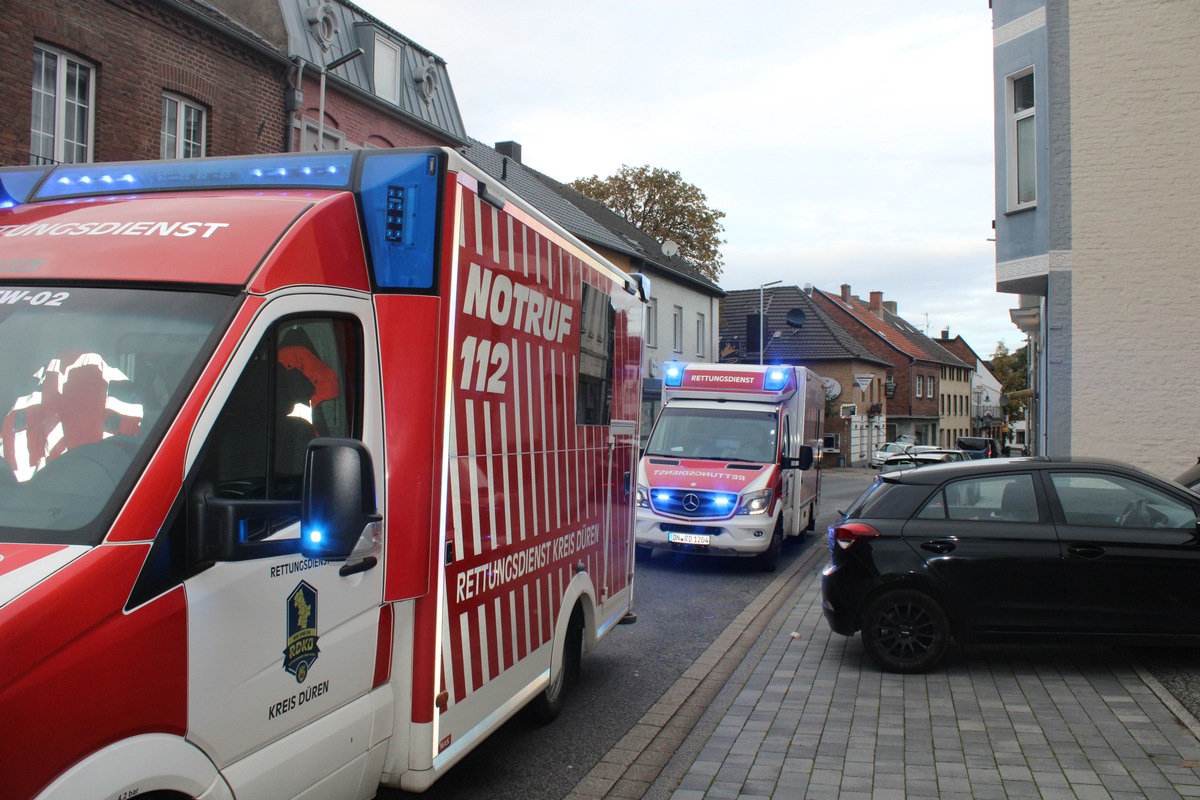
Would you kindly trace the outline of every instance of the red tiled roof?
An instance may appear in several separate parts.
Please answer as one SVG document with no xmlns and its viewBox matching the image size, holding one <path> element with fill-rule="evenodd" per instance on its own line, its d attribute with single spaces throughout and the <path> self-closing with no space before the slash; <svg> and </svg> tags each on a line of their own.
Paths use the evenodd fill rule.
<svg viewBox="0 0 1200 800">
<path fill-rule="evenodd" d="M 826 292 L 821 292 L 828 300 L 844 310 L 883 339 L 894 348 L 914 359 L 923 360 L 933 360 L 911 340 L 907 334 L 896 326 L 881 319 L 871 312 L 869 306 L 854 296 L 848 302 L 840 296 Z"/>
</svg>

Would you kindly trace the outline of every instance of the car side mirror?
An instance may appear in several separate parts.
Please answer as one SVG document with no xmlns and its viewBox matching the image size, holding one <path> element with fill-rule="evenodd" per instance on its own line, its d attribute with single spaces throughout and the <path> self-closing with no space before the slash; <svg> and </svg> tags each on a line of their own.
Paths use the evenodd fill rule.
<svg viewBox="0 0 1200 800">
<path fill-rule="evenodd" d="M 794 469 L 807 470 L 812 468 L 815 462 L 815 452 L 813 447 L 809 445 L 802 445 L 799 449 L 799 454 L 795 457 L 783 457 L 781 460 L 781 467 L 785 469 Z"/>
<path fill-rule="evenodd" d="M 307 557 L 336 561 L 344 560 L 352 554 L 366 527 L 381 520 L 377 510 L 373 464 L 369 451 L 359 440 L 339 438 L 318 438 L 311 442 L 306 453 L 301 511 L 301 553 Z"/>
</svg>

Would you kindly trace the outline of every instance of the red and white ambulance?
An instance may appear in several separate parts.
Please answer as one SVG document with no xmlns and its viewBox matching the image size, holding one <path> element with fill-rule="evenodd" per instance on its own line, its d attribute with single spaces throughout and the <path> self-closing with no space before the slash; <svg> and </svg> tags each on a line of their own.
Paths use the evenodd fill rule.
<svg viewBox="0 0 1200 800">
<path fill-rule="evenodd" d="M 639 555 L 648 556 L 657 550 L 713 555 L 758 557 L 766 569 L 774 570 L 785 536 L 799 536 L 814 528 L 820 493 L 820 464 L 815 455 L 822 447 L 825 394 L 821 377 L 804 367 L 697 363 L 668 363 L 663 370 L 663 404 L 639 464 L 636 538 Z"/>
<path fill-rule="evenodd" d="M 0 169 L 0 794 L 5 798 L 370 798 L 381 784 L 421 791 L 523 706 L 553 717 L 581 659 L 631 608 L 634 516 L 631 475 L 636 465 L 644 289 L 449 149 L 417 149 Z"/>
</svg>

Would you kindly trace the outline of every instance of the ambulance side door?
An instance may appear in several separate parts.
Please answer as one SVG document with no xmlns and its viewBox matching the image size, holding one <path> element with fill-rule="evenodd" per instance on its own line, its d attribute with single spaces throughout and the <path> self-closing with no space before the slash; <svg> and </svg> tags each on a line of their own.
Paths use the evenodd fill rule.
<svg viewBox="0 0 1200 800">
<path fill-rule="evenodd" d="M 343 563 L 303 557 L 292 544 L 299 541 L 299 516 L 238 522 L 243 540 L 291 552 L 261 556 L 252 551 L 234 560 L 200 561 L 185 583 L 188 608 L 188 737 L 213 760 L 237 795 L 291 797 L 338 772 L 326 787 L 332 796 L 355 796 L 362 768 L 346 767 L 363 758 L 371 737 L 369 692 L 374 679 L 383 569 L 376 565 L 344 575 Z M 300 499 L 305 448 L 314 437 L 360 438 L 372 454 L 377 486 L 382 487 L 383 444 L 374 316 L 368 299 L 334 294 L 296 294 L 268 302 L 250 325 L 199 419 L 189 446 L 184 491 L 191 540 L 218 524 L 212 519 L 220 501 Z"/>
<path fill-rule="evenodd" d="M 796 513 L 797 484 L 798 474 L 796 469 L 784 469 L 780 467 L 782 529 L 785 536 L 793 533 L 797 524 Z M 780 447 L 781 463 L 785 463 L 788 458 L 794 458 L 798 453 L 798 446 L 794 440 L 791 415 L 785 405 L 780 413 Z"/>
</svg>

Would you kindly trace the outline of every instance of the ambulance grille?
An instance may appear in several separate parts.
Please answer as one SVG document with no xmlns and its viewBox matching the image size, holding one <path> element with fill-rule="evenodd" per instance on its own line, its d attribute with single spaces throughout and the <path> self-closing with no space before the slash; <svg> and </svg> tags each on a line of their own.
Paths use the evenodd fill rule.
<svg viewBox="0 0 1200 800">
<path fill-rule="evenodd" d="M 688 491 L 653 492 L 651 502 L 655 511 L 665 515 L 688 518 L 729 518 L 735 509 L 736 497 L 729 493 L 686 490 Z"/>
</svg>

